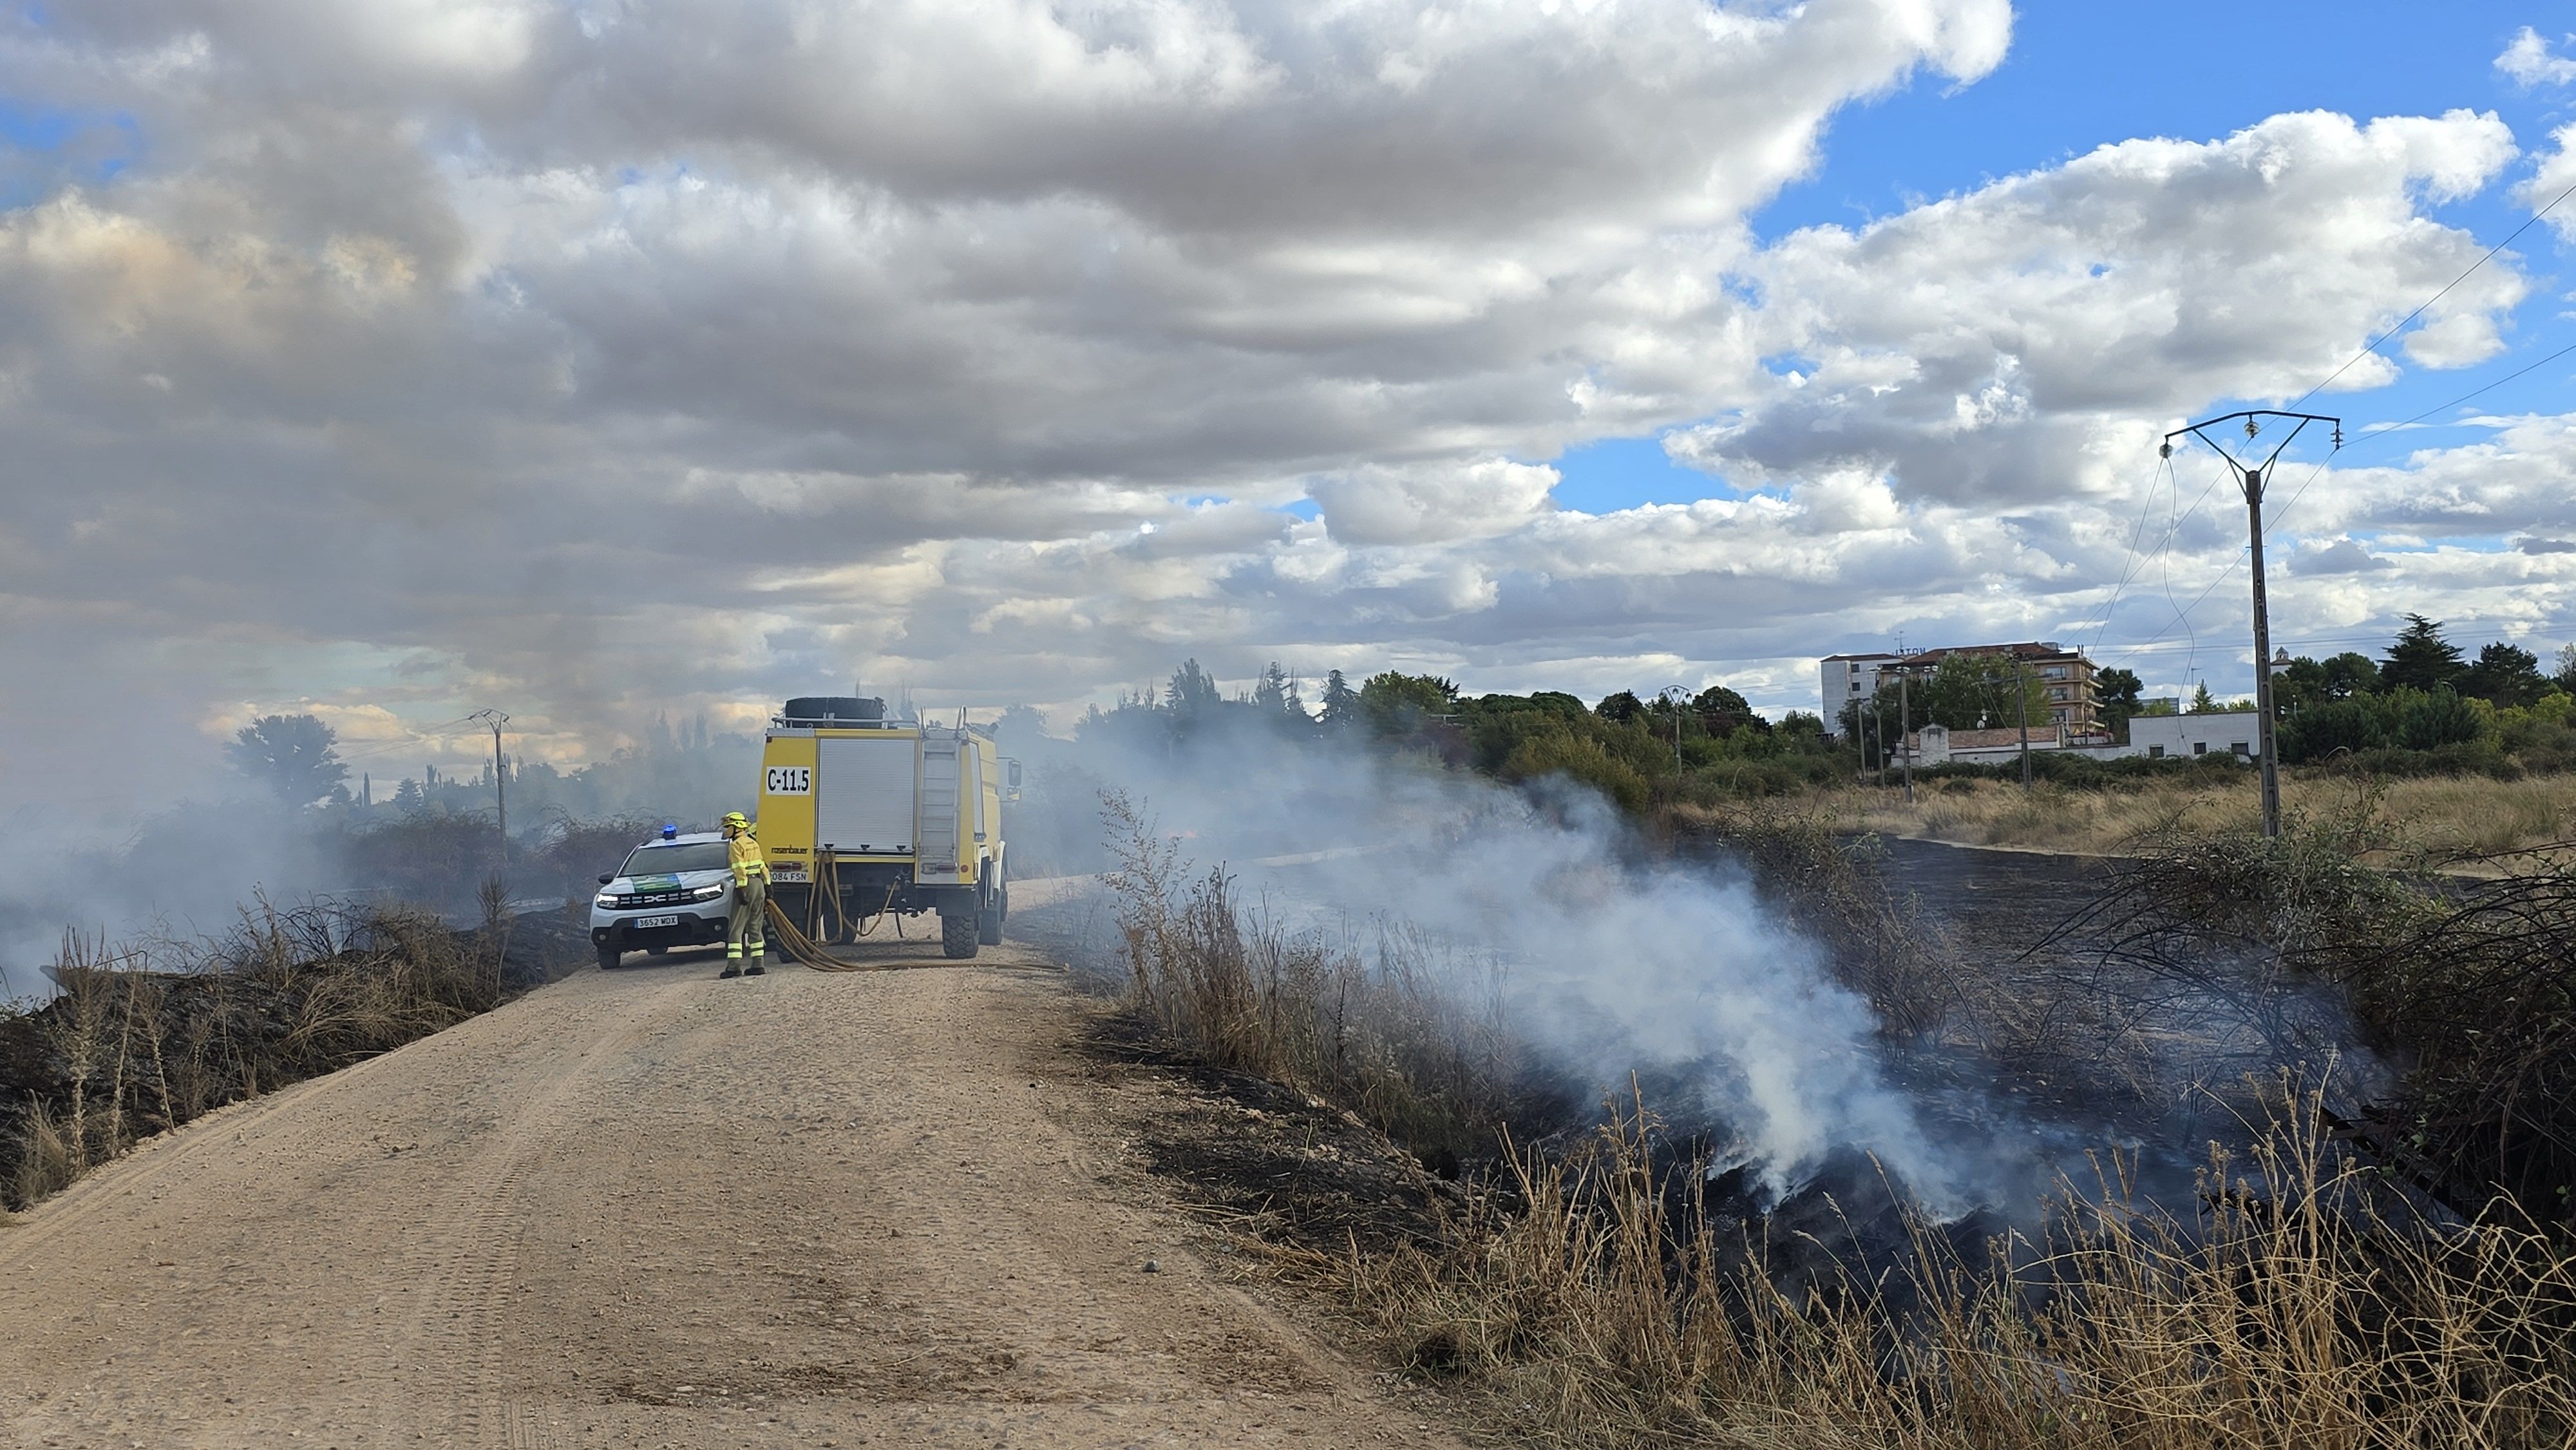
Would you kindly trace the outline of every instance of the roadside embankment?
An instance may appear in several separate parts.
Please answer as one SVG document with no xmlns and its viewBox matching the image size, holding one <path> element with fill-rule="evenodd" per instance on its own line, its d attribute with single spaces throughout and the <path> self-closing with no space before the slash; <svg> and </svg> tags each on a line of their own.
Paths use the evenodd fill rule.
<svg viewBox="0 0 2576 1450">
<path fill-rule="evenodd" d="M 459 931 L 408 907 L 322 901 L 287 910 L 262 904 L 221 937 L 191 940 L 151 938 L 108 945 L 70 938 L 47 972 L 56 994 L 31 1010 L 0 1016 L 0 1208 L 25 1208 L 149 1137 L 177 1129 L 221 1107 L 336 1070 L 460 1022 L 590 959 L 584 934 L 558 912 L 496 920 L 484 929 Z"/>
</svg>

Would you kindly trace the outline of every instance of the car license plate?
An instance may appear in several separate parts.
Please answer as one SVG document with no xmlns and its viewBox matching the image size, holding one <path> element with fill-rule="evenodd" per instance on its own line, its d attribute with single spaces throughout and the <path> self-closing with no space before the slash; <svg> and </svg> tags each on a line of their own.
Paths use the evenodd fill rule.
<svg viewBox="0 0 2576 1450">
<path fill-rule="evenodd" d="M 637 929 L 675 926 L 679 924 L 680 917 L 674 914 L 638 918 L 631 924 Z"/>
<path fill-rule="evenodd" d="M 769 873 L 775 881 L 781 883 L 804 884 L 808 882 L 808 874 L 806 868 L 799 866 L 772 866 Z"/>
</svg>

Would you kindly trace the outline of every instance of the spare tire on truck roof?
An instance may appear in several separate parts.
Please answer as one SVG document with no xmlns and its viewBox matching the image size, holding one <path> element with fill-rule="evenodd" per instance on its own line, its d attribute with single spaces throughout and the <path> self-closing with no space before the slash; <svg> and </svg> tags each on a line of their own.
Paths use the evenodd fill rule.
<svg viewBox="0 0 2576 1450">
<path fill-rule="evenodd" d="M 884 700 L 876 697 L 797 697 L 786 700 L 782 715 L 785 719 L 798 722 L 817 721 L 881 722 L 884 717 Z"/>
</svg>

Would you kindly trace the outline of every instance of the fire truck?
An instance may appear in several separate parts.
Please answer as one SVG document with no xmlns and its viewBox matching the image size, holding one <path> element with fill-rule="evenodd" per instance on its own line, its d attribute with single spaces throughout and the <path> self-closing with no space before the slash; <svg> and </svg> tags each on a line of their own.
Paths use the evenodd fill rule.
<svg viewBox="0 0 2576 1450">
<path fill-rule="evenodd" d="M 972 959 L 981 945 L 999 945 L 1009 906 L 1003 806 L 1020 798 L 1020 765 L 1000 755 L 990 729 L 966 723 L 961 710 L 956 726 L 887 718 L 883 699 L 867 697 L 801 697 L 786 701 L 766 732 L 757 818 L 773 904 L 817 944 L 850 943 L 925 912 L 936 912 L 946 957 Z"/>
</svg>

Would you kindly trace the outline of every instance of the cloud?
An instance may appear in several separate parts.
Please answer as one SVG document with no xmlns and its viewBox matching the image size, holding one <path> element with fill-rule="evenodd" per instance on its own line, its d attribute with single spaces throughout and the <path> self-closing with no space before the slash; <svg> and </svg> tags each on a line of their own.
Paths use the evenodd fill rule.
<svg viewBox="0 0 2576 1450">
<path fill-rule="evenodd" d="M 2279 116 L 2223 139 L 2129 141 L 1854 228 L 1812 228 L 1763 247 L 1745 220 L 1814 164 L 1833 115 L 1927 74 L 1968 85 L 2001 62 L 2012 20 L 2003 0 L 1815 0 L 1802 6 L 1627 0 L 1553 6 L 977 0 L 836 7 L 734 0 L 605 5 L 113 1 L 0 30 L 0 86 L 37 106 L 130 118 L 139 143 L 114 176 L 60 170 L 0 217 L 0 443 L 21 486 L 0 493 L 0 752 L 30 796 L 166 798 L 209 767 L 215 730 L 246 708 L 316 708 L 389 747 L 380 777 L 471 748 L 427 728 L 483 704 L 511 711 L 525 751 L 573 760 L 634 739 L 658 710 L 752 724 L 769 700 L 855 679 L 908 686 L 926 703 L 1075 705 L 1196 656 L 1231 680 L 1264 665 L 1432 668 L 1482 688 L 1746 680 L 1802 704 L 1809 656 L 1885 634 L 2052 637 L 2093 621 L 2129 561 L 2157 434 L 2214 396 L 2294 396 L 2466 266 L 2482 245 L 2426 208 L 2492 184 L 2515 150 L 2494 117 Z M 2563 531 L 2564 425 L 2537 418 L 2385 472 L 2338 469 L 2305 508 L 2317 533 Z M 1736 496 L 1586 516 L 1557 507 L 1555 457 L 1585 439 L 1660 434 Z M 2489 357 L 2528 283 L 2507 255 L 2442 299 L 2398 355 L 2347 372 L 2349 386 Z M 2172 482 L 2154 499 L 2157 576 L 2126 597 L 2185 600 L 2242 542 Z M 2445 545 L 2384 575 L 2479 602 L 2507 595 L 2498 557 L 2546 571 L 2559 560 Z M 59 710 L 119 701 L 113 792 Z M 2556 619 L 2566 581 L 2543 571 L 2513 583 L 2524 610 Z M 2318 618 L 2370 604 L 2318 595 Z"/>
<path fill-rule="evenodd" d="M 2384 570 L 2390 567 L 2387 561 L 2372 555 L 2360 543 L 2346 539 L 2301 550 L 2292 561 L 2293 572 L 2300 575 L 2323 576 L 2361 573 Z"/>
<path fill-rule="evenodd" d="M 1420 544 L 1499 535 L 1535 521 L 1546 508 L 1558 477 L 1556 469 L 1495 458 L 1410 469 L 1373 465 L 1313 481 L 1307 492 L 1322 508 L 1325 524 L 1334 539 L 1345 544 Z"/>
<path fill-rule="evenodd" d="M 2563 85 L 2576 80 L 2576 60 L 2557 55 L 2532 26 L 2523 26 L 2494 61 L 2495 67 L 2526 89 L 2543 85 Z"/>
<path fill-rule="evenodd" d="M 2454 198 L 2482 186 L 2516 153 L 2509 131 L 2494 116 L 2454 112 L 2438 119 L 2388 118 L 2362 125 L 2322 112 L 2277 116 L 2217 142 L 2130 141 L 1853 230 L 1832 225 L 1798 232 L 1746 264 L 1766 303 L 1751 323 L 1764 353 L 1800 361 L 1765 377 L 1744 406 L 1677 439 L 1675 451 L 1736 479 L 1795 479 L 1827 467 L 1888 470 L 1908 497 L 2029 503 L 2073 492 L 2107 496 L 2125 484 L 2167 419 L 2213 397 L 2295 398 L 2475 261 L 2484 249 L 2471 234 L 2423 218 L 2419 198 Z M 2406 351 L 2420 366 L 2454 367 L 2495 355 L 2499 318 L 2528 292 L 2516 271 L 2483 269 L 2428 310 Z M 2375 355 L 2337 380 L 2345 388 L 2387 381 L 2395 367 Z"/>
</svg>

